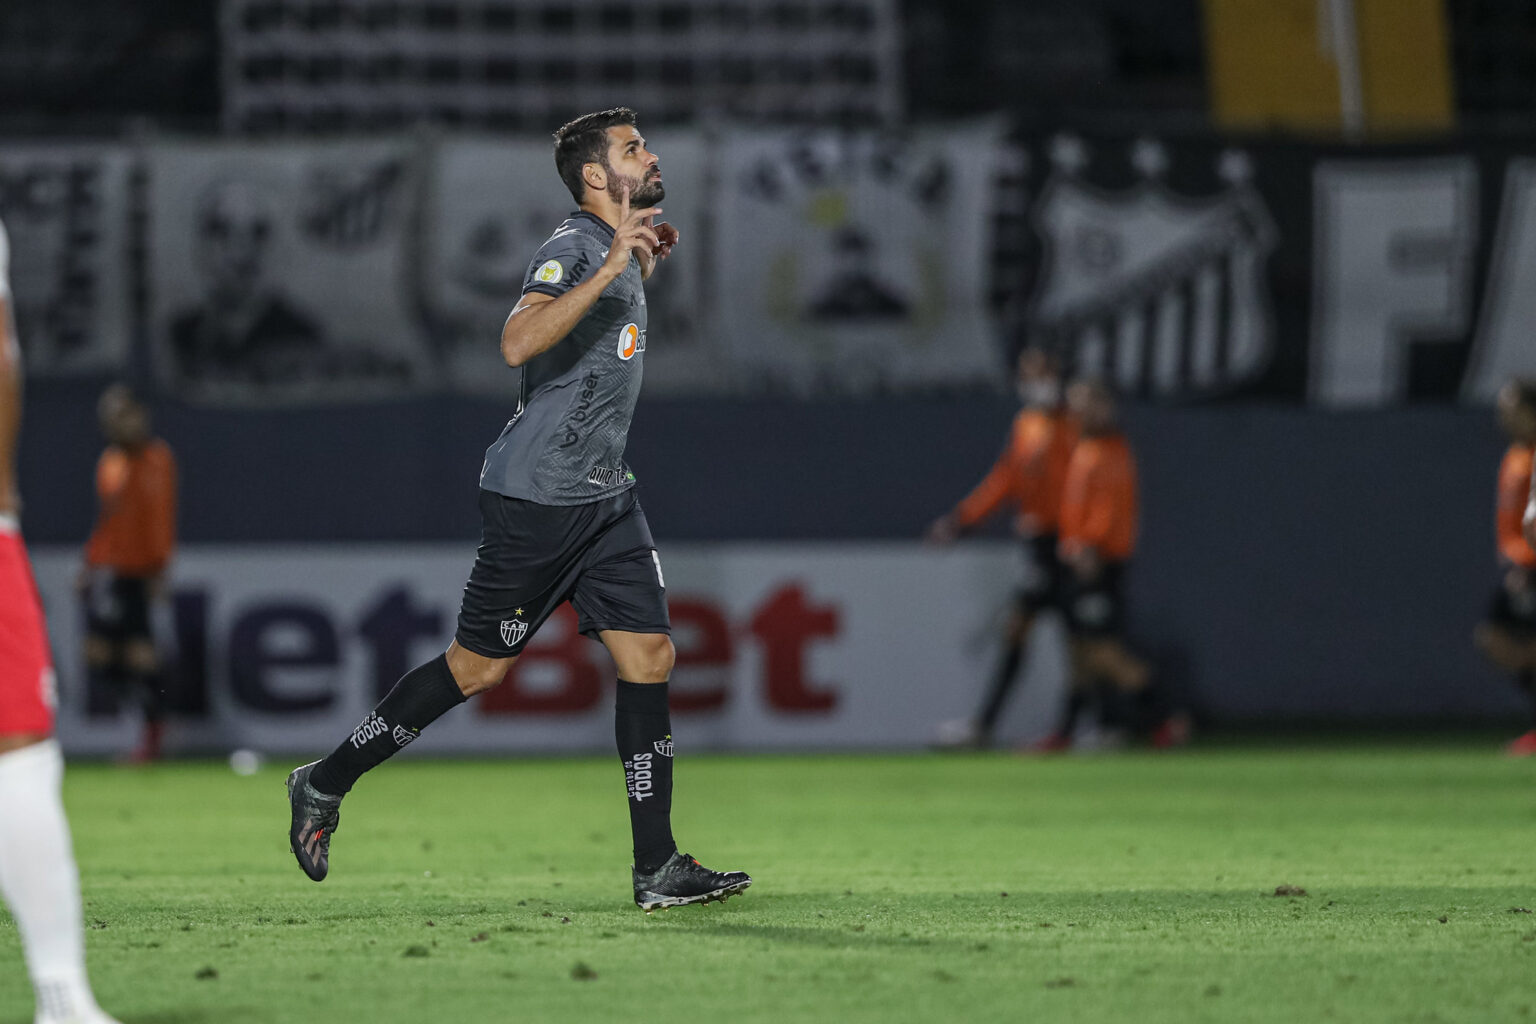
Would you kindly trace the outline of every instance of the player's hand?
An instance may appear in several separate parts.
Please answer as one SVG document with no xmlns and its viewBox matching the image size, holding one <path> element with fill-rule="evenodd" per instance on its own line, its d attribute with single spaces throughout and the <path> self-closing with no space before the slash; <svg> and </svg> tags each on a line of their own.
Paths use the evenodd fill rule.
<svg viewBox="0 0 1536 1024">
<path fill-rule="evenodd" d="M 667 257 L 681 236 L 675 227 L 666 222 L 652 223 L 653 218 L 647 218 L 647 223 L 657 235 L 658 241 L 657 247 L 653 249 L 651 255 L 659 260 Z"/>
<path fill-rule="evenodd" d="M 626 190 L 621 201 L 619 223 L 604 266 L 617 273 L 621 273 L 628 265 L 631 252 L 638 248 L 647 253 L 653 253 L 661 244 L 657 233 L 650 224 L 650 219 L 662 212 L 661 207 L 648 207 L 630 210 L 630 190 Z"/>
<path fill-rule="evenodd" d="M 1028 513 L 1020 513 L 1015 520 L 1015 532 L 1019 537 L 1030 540 L 1038 537 L 1042 532 L 1042 527 L 1038 517 Z"/>
<path fill-rule="evenodd" d="M 925 540 L 932 544 L 946 545 L 954 542 L 959 535 L 959 528 L 951 516 L 946 515 L 935 519 L 928 528 L 925 534 Z"/>
</svg>

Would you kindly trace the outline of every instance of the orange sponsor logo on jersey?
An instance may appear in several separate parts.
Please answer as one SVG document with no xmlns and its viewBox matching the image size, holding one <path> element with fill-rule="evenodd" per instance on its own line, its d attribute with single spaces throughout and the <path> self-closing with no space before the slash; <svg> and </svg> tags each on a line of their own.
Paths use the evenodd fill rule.
<svg viewBox="0 0 1536 1024">
<path fill-rule="evenodd" d="M 643 333 L 636 323 L 628 323 L 620 330 L 617 351 L 619 359 L 629 361 L 638 351 L 644 351 L 644 338 Z"/>
</svg>

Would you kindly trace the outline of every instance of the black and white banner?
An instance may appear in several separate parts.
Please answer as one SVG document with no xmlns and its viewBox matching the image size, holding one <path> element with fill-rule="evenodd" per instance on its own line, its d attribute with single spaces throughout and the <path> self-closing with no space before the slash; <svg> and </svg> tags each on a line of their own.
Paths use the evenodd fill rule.
<svg viewBox="0 0 1536 1024">
<path fill-rule="evenodd" d="M 1485 403 L 1509 376 L 1536 374 L 1536 147 L 1505 139 L 1442 145 L 1317 145 L 1278 139 L 1027 136 L 1007 142 L 981 124 L 895 133 L 786 130 L 655 133 L 670 196 L 662 203 L 683 240 L 648 289 L 652 323 L 648 392 L 710 394 L 771 391 L 852 395 L 1000 383 L 1007 351 L 1028 339 L 1052 346 L 1135 395 L 1177 403 L 1254 398 L 1364 409 L 1417 401 Z M 496 340 L 530 256 L 572 205 L 556 176 L 546 139 L 421 138 L 362 141 L 240 143 L 149 140 L 136 146 L 12 144 L 0 148 L 0 212 L 11 234 L 13 293 L 30 369 L 39 374 L 128 372 L 203 403 L 330 402 L 443 389 L 497 393 L 503 380 Z"/>
<path fill-rule="evenodd" d="M 456 390 L 501 393 L 514 381 L 499 354 L 500 330 L 520 295 L 523 276 L 535 251 L 577 206 L 556 174 L 552 146 L 547 140 L 445 139 L 432 146 L 424 200 L 418 304 L 447 386 Z M 712 333 L 704 330 L 700 280 L 708 244 L 703 216 L 706 148 L 699 135 L 658 132 L 648 139 L 648 147 L 658 154 L 668 193 L 661 218 L 680 229 L 679 247 L 659 267 L 647 293 L 651 337 L 657 340 L 647 351 L 647 392 L 712 391 L 720 377 L 720 351 Z"/>
<path fill-rule="evenodd" d="M 132 336 L 129 236 L 129 180 L 133 161 L 129 148 L 115 145 L 0 145 L 0 214 L 9 235 L 11 250 L 10 276 L 17 329 L 29 374 L 97 373 L 119 371 L 127 362 Z"/>
<path fill-rule="evenodd" d="M 958 129 L 904 132 L 727 132 L 720 143 L 721 181 L 713 202 L 718 216 L 718 265 L 714 281 L 717 324 L 735 382 L 743 387 L 856 393 L 995 381 L 999 364 L 996 333 L 987 305 L 992 187 L 999 132 L 986 124 Z"/>
<path fill-rule="evenodd" d="M 155 144 L 146 149 L 148 242 L 148 322 L 157 376 L 168 387 L 193 400 L 239 403 L 367 397 L 402 393 L 425 384 L 426 352 L 409 300 L 412 271 L 411 226 L 417 197 L 416 147 L 397 141 L 384 142 Z"/>
<path fill-rule="evenodd" d="M 1415 400 L 1487 402 L 1508 377 L 1536 372 L 1536 161 L 1504 143 L 1457 150 L 1423 146 L 1326 147 L 1272 139 L 1243 145 L 1215 139 L 1085 138 L 1063 135 L 1018 143 L 1026 227 L 1004 242 L 1004 257 L 1019 268 L 1009 326 L 1014 336 L 1057 347 L 1081 369 L 1105 375 L 1132 393 L 1170 401 L 1263 396 L 1337 407 L 1371 408 Z"/>
</svg>

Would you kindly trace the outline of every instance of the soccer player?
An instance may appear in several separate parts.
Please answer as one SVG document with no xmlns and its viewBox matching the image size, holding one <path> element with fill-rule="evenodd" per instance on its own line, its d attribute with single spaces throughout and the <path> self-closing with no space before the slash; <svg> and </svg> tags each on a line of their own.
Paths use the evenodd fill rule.
<svg viewBox="0 0 1536 1024">
<path fill-rule="evenodd" d="M 289 777 L 292 850 L 310 879 L 324 879 L 340 801 L 361 775 L 412 742 L 425 726 L 469 697 L 498 685 L 544 621 L 563 601 L 573 602 L 581 631 L 605 644 L 617 667 L 616 739 L 628 791 L 634 858 L 632 877 L 635 903 L 645 910 L 726 899 L 751 885 L 746 873 L 711 871 L 677 849 L 670 828 L 673 753 L 667 683 L 674 660 L 661 563 L 623 455 L 648 342 L 644 283 L 679 240 L 679 232 L 657 218 L 664 192 L 658 158 L 647 149 L 632 109 L 618 108 L 578 117 L 554 135 L 556 169 L 579 206 L 538 250 L 527 271 L 521 297 L 502 328 L 501 353 L 509 366 L 520 369 L 516 412 L 487 452 L 480 477 L 483 538 L 463 596 L 455 638 L 444 654 L 406 674 L 347 739 L 325 759 L 297 768 Z"/>
<path fill-rule="evenodd" d="M 170 446 L 151 434 L 148 411 L 125 384 L 115 384 L 105 389 L 98 402 L 98 420 L 108 443 L 97 464 L 98 520 L 86 546 L 79 585 L 87 600 L 86 665 L 94 678 L 134 697 L 143 711 L 143 738 L 129 758 L 138 763 L 159 758 L 163 739 L 163 674 L 151 624 L 151 606 L 162 593 L 165 573 L 174 550 L 176 525 L 177 470 Z"/>
<path fill-rule="evenodd" d="M 1026 563 L 1024 578 L 1004 630 L 1002 655 L 975 719 L 947 726 L 940 738 L 942 746 L 989 747 L 1000 714 L 1016 680 L 1027 649 L 1027 640 L 1040 613 L 1049 608 L 1061 609 L 1063 569 L 1059 558 L 1057 528 L 1067 465 L 1077 433 L 1064 407 L 1058 358 L 1044 349 L 1031 347 L 1021 351 L 1016 363 L 1016 385 L 1023 407 L 1014 419 L 1006 446 L 987 475 L 953 510 L 935 521 L 927 531 L 930 541 L 947 544 L 1007 506 L 1014 511 L 1014 531 L 1023 540 Z"/>
<path fill-rule="evenodd" d="M 1536 483 L 1532 476 L 1536 453 L 1536 381 L 1520 380 L 1508 382 L 1497 395 L 1498 420 L 1511 441 L 1502 461 L 1498 477 L 1496 524 L 1497 551 L 1503 575 L 1491 601 L 1486 619 L 1477 628 L 1473 637 L 1478 647 L 1496 666 L 1513 674 L 1519 687 L 1536 702 L 1536 552 L 1529 538 L 1531 520 L 1536 517 Z M 1513 756 L 1536 756 L 1536 727 L 1511 742 L 1505 749 Z M 1527 522 L 1522 530 L 1522 511 Z"/>
<path fill-rule="evenodd" d="M 1187 716 L 1168 714 L 1160 689 L 1154 685 L 1150 665 L 1131 651 L 1123 638 L 1124 608 L 1123 579 L 1136 544 L 1138 507 L 1137 476 L 1133 453 L 1119 426 L 1114 395 L 1107 385 L 1093 378 L 1075 381 L 1068 391 L 1068 403 L 1082 434 L 1069 459 L 1059 520 L 1059 555 L 1068 568 L 1065 585 L 1073 663 L 1073 686 L 1058 729 L 1036 749 L 1047 751 L 1069 748 L 1077 718 L 1097 695 L 1111 703 L 1127 700 L 1133 705 L 1133 724 L 1159 747 L 1177 746 L 1188 740 L 1189 724 Z"/>
<path fill-rule="evenodd" d="M 86 976 L 79 882 L 61 796 L 63 763 L 59 745 L 53 736 L 54 676 L 39 600 L 18 526 L 19 500 L 16 473 L 16 451 L 21 418 L 21 366 L 11 313 L 8 280 L 9 248 L 4 226 L 0 224 L 0 888 L 18 926 L 35 995 L 37 1024 L 117 1024 L 98 1007 Z"/>
</svg>

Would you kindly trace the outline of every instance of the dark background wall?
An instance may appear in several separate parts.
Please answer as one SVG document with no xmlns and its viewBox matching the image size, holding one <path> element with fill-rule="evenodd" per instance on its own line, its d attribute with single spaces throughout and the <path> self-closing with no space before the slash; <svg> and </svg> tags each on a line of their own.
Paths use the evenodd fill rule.
<svg viewBox="0 0 1536 1024">
<path fill-rule="evenodd" d="M 1227 720 L 1327 717 L 1417 718 L 1505 715 L 1519 705 L 1470 648 L 1470 635 L 1497 577 L 1492 547 L 1492 492 L 1502 443 L 1486 410 L 1426 406 L 1355 414 L 1249 404 L 1227 407 L 1130 409 L 1127 418 L 1143 476 L 1143 540 L 1131 584 L 1135 632 L 1170 674 L 1185 681 L 1202 707 Z M 913 539 L 986 471 L 1014 409 L 1006 396 L 807 401 L 769 400 L 643 400 L 631 436 L 630 457 L 659 543 L 728 540 Z M 508 414 L 502 402 L 445 397 L 314 410 L 215 411 L 162 404 L 156 426 L 178 451 L 183 473 L 182 536 L 188 542 L 461 540 L 472 545 L 479 533 L 474 494 L 481 456 Z M 31 543 L 77 543 L 88 533 L 93 513 L 92 467 L 99 450 L 92 407 L 97 383 L 34 382 L 30 388 L 21 469 L 25 490 L 24 526 Z"/>
</svg>

